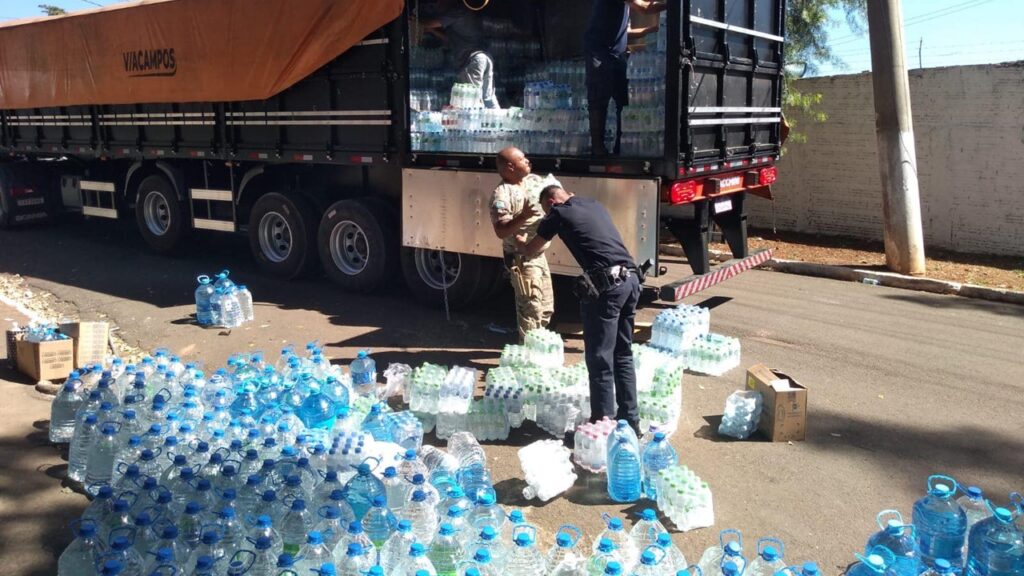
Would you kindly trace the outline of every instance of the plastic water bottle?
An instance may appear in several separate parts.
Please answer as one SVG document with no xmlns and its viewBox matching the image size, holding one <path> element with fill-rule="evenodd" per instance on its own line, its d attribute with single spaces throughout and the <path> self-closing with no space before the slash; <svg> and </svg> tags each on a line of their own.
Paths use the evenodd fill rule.
<svg viewBox="0 0 1024 576">
<path fill-rule="evenodd" d="M 917 546 L 917 541 L 915 537 L 915 527 L 904 523 L 902 515 L 896 510 L 883 510 L 875 517 L 881 530 L 869 538 L 865 547 L 866 552 L 878 546 L 883 546 L 892 552 L 895 557 L 893 568 L 897 576 L 916 576 L 920 573 Z M 888 520 L 882 521 L 888 516 Z"/>
<path fill-rule="evenodd" d="M 560 440 L 539 440 L 519 450 L 518 455 L 528 485 L 523 490 L 523 496 L 527 499 L 538 498 L 543 501 L 547 501 L 567 490 L 574 484 L 577 478 L 571 460 L 572 452 L 565 447 Z"/>
<path fill-rule="evenodd" d="M 978 522 L 970 532 L 966 576 L 1007 576 L 1024 574 L 1024 533 L 1014 522 L 1014 517 L 1010 510 L 1001 507 L 995 508 L 993 516 Z"/>
<path fill-rule="evenodd" d="M 648 547 L 656 544 L 660 535 L 666 532 L 665 528 L 658 519 L 656 511 L 651 508 L 641 510 L 640 519 L 633 527 L 630 532 L 630 537 L 641 551 Z"/>
<path fill-rule="evenodd" d="M 368 351 L 363 350 L 357 353 L 357 358 L 350 363 L 350 373 L 353 385 L 354 392 L 358 395 L 369 395 L 375 393 L 377 377 L 376 365 L 374 359 L 370 356 Z"/>
<path fill-rule="evenodd" d="M 466 553 L 454 527 L 449 522 L 444 522 L 440 526 L 429 551 L 428 556 L 439 576 L 455 576 L 457 564 Z"/>
<path fill-rule="evenodd" d="M 608 565 L 614 563 L 621 566 L 624 562 L 622 555 L 618 548 L 612 540 L 608 538 L 600 538 L 596 544 L 598 545 L 586 563 L 588 576 L 596 576 L 603 575 Z"/>
<path fill-rule="evenodd" d="M 491 527 L 497 532 L 501 532 L 506 520 L 505 510 L 498 504 L 495 491 L 491 489 L 480 493 L 473 508 L 468 512 L 467 523 L 473 536 L 479 534 L 480 530 L 487 526 Z M 464 508 L 459 502 L 449 504 L 449 510 L 452 505 L 464 510 Z"/>
<path fill-rule="evenodd" d="M 119 449 L 118 434 L 119 426 L 115 423 L 108 422 L 103 424 L 97 436 L 92 443 L 88 453 L 86 471 L 84 482 L 87 492 L 91 495 L 95 495 L 101 486 L 111 484 L 116 455 Z"/>
<path fill-rule="evenodd" d="M 82 385 L 80 380 L 69 378 L 52 402 L 49 435 L 50 443 L 66 443 L 71 441 L 75 428 L 75 415 L 85 400 L 82 394 Z"/>
<path fill-rule="evenodd" d="M 727 529 L 720 532 L 719 543 L 705 550 L 697 565 L 703 574 L 718 574 L 723 561 L 733 562 L 742 569 L 746 567 L 746 562 L 742 556 L 742 534 L 736 529 Z"/>
<path fill-rule="evenodd" d="M 992 514 L 985 500 L 983 492 L 979 487 L 973 486 L 967 488 L 966 493 L 958 498 L 957 501 L 963 509 L 966 515 L 967 521 L 967 533 L 969 534 L 973 526 L 980 521 L 992 516 Z"/>
<path fill-rule="evenodd" d="M 344 556 L 337 564 L 337 574 L 344 576 L 361 576 L 367 573 L 374 562 L 371 557 L 372 551 L 366 550 L 359 542 L 352 542 L 347 545 Z M 321 567 L 320 571 L 321 576 L 333 576 L 334 572 L 334 565 L 330 564 L 323 564 L 322 567 L 329 567 L 326 574 Z"/>
<path fill-rule="evenodd" d="M 954 498 L 957 487 L 956 481 L 949 476 L 933 475 L 928 478 L 928 494 L 913 505 L 913 523 L 917 529 L 918 548 L 922 563 L 930 567 L 934 566 L 934 559 L 941 558 L 948 560 L 955 567 L 963 565 L 962 549 L 966 535 L 967 519 L 964 511 Z"/>
<path fill-rule="evenodd" d="M 300 573 L 310 570 L 319 569 L 323 563 L 331 563 L 334 559 L 330 549 L 325 545 L 322 533 L 314 530 L 307 534 L 306 544 L 303 546 L 299 555 L 299 571 Z"/>
<path fill-rule="evenodd" d="M 279 532 L 282 539 L 282 550 L 284 554 L 298 555 L 306 539 L 307 532 L 312 526 L 312 519 L 307 511 L 305 501 L 301 499 L 297 499 L 292 502 L 289 510 L 281 519 Z"/>
<path fill-rule="evenodd" d="M 411 545 L 409 549 L 408 554 L 405 558 L 398 566 L 393 574 L 396 576 L 437 576 L 437 572 L 431 561 L 427 556 L 427 552 L 425 547 L 422 543 L 416 542 Z M 391 576 L 391 571 L 387 576 Z"/>
<path fill-rule="evenodd" d="M 664 551 L 656 546 L 650 546 L 641 553 L 639 563 L 632 573 L 632 576 L 660 576 L 666 573 L 666 569 L 664 565 L 666 558 Z"/>
<path fill-rule="evenodd" d="M 668 442 L 665 433 L 656 431 L 652 440 L 644 449 L 642 456 L 642 488 L 645 497 L 657 501 L 657 491 L 656 476 L 661 470 L 678 465 L 678 457 L 676 451 Z"/>
<path fill-rule="evenodd" d="M 122 566 L 125 574 L 141 574 L 143 567 L 143 559 L 133 547 L 128 537 L 123 535 L 116 535 L 111 538 L 108 553 L 103 556 L 106 561 L 115 560 Z"/>
<path fill-rule="evenodd" d="M 510 551 L 506 561 L 504 573 L 508 576 L 544 576 L 547 572 L 547 565 L 545 557 L 535 546 L 535 540 L 536 528 L 527 525 L 516 527 L 514 537 L 514 549 Z"/>
<path fill-rule="evenodd" d="M 75 540 L 62 552 L 58 560 L 58 576 L 89 576 L 95 574 L 95 567 L 102 549 L 96 533 L 96 524 L 90 520 L 80 521 L 77 527 Z"/>
<path fill-rule="evenodd" d="M 209 276 L 202 275 L 197 278 L 199 284 L 195 291 L 196 319 L 198 323 L 203 326 L 209 326 L 215 323 L 211 305 L 211 299 L 214 294 L 214 287 L 211 283 Z"/>
<path fill-rule="evenodd" d="M 85 415 L 81 426 L 75 433 L 70 445 L 67 473 L 68 478 L 81 483 L 85 478 L 89 455 L 97 429 L 97 416 L 94 412 Z"/>
<path fill-rule="evenodd" d="M 361 519 L 371 507 L 375 496 L 386 496 L 383 484 L 379 479 L 373 476 L 371 467 L 365 462 L 358 465 L 356 475 L 351 478 L 346 485 L 346 498 L 357 520 Z"/>
<path fill-rule="evenodd" d="M 551 574 L 559 576 L 585 576 L 586 572 L 586 559 L 580 552 L 577 545 L 582 536 L 582 532 L 578 527 L 571 525 L 561 525 L 555 539 L 555 544 L 548 553 L 546 560 Z"/>
<path fill-rule="evenodd" d="M 758 554 L 750 563 L 744 572 L 745 576 L 775 576 L 775 574 L 786 567 L 784 560 L 784 545 L 780 540 L 773 538 L 762 538 L 758 540 Z"/>
<path fill-rule="evenodd" d="M 388 540 L 392 532 L 396 529 L 398 522 L 395 516 L 387 506 L 386 497 L 382 495 L 378 495 L 374 497 L 372 506 L 363 519 L 362 523 L 370 539 L 378 549 L 382 546 Z"/>
<path fill-rule="evenodd" d="M 372 406 L 369 412 L 362 422 L 361 430 L 365 433 L 370 434 L 376 440 L 390 442 L 392 439 L 383 416 L 382 404 L 378 403 Z"/>
<path fill-rule="evenodd" d="M 380 564 L 385 574 L 392 574 L 407 554 L 410 547 L 416 541 L 412 531 L 412 525 L 410 521 L 404 519 L 398 522 L 395 530 L 380 548 Z"/>
<path fill-rule="evenodd" d="M 254 306 L 252 294 L 245 285 L 237 285 L 237 297 L 243 322 L 254 321 Z"/>
<path fill-rule="evenodd" d="M 474 551 L 486 550 L 490 555 L 492 568 L 498 568 L 503 567 L 508 554 L 508 550 L 500 537 L 500 534 L 493 526 L 487 525 L 481 529 L 476 539 L 466 547 L 467 555 L 474 553 Z"/>
<path fill-rule="evenodd" d="M 641 464 L 637 446 L 627 436 L 617 436 L 616 444 L 609 453 L 607 477 L 608 494 L 614 502 L 633 502 L 641 498 Z"/>
<path fill-rule="evenodd" d="M 417 541 L 429 546 L 436 532 L 434 528 L 437 524 L 438 518 L 437 512 L 433 504 L 428 501 L 426 492 L 417 490 L 412 493 L 412 498 L 401 511 L 401 517 L 409 521 L 412 525 L 412 530 Z"/>
<path fill-rule="evenodd" d="M 334 551 L 336 565 L 344 562 L 346 552 L 350 544 L 355 543 L 359 544 L 364 552 L 371 556 L 376 557 L 376 547 L 363 529 L 361 522 L 355 520 L 349 524 L 348 530 L 339 542 Z"/>
<path fill-rule="evenodd" d="M 686 570 L 688 564 L 684 555 L 680 549 L 673 543 L 670 534 L 663 532 L 657 538 L 655 545 L 663 550 L 665 554 L 665 559 L 661 562 L 669 573 Z"/>
</svg>

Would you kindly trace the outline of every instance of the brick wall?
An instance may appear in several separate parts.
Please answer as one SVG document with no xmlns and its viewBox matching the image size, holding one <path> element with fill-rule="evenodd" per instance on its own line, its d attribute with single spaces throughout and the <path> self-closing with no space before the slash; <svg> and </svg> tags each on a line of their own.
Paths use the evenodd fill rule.
<svg viewBox="0 0 1024 576">
<path fill-rule="evenodd" d="M 1024 255 L 1024 63 L 1001 65 L 965 66 L 911 71 L 910 79 L 925 245 L 963 252 Z M 779 182 L 775 187 L 774 222 L 780 230 L 881 240 L 881 187 L 877 159 L 872 86 L 869 73 L 799 80 L 801 90 L 821 93 L 828 121 L 821 124 L 798 118 L 798 130 L 807 136 L 806 144 L 791 144 L 779 165 Z M 754 198 L 748 203 L 750 224 L 762 228 L 772 227 L 772 203 Z"/>
</svg>

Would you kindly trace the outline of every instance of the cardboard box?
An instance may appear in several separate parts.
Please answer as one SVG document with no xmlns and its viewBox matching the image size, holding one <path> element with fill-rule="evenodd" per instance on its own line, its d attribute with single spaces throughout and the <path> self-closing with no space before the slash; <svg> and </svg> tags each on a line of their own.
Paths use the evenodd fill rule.
<svg viewBox="0 0 1024 576">
<path fill-rule="evenodd" d="M 792 378 L 783 373 L 769 368 L 762 363 L 749 367 L 747 374 L 747 388 L 761 393 L 764 403 L 761 417 L 758 428 L 768 439 L 774 442 L 801 441 L 805 439 L 807 412 L 807 389 Z"/>
<path fill-rule="evenodd" d="M 17 364 L 20 371 L 36 381 L 43 380 L 64 380 L 74 368 L 74 342 L 70 339 L 35 343 L 20 339 L 17 343 Z"/>
<path fill-rule="evenodd" d="M 75 322 L 60 325 L 60 331 L 74 340 L 74 358 L 75 368 L 81 368 L 92 363 L 102 363 L 107 354 L 109 331 L 109 324 L 105 322 Z"/>
</svg>

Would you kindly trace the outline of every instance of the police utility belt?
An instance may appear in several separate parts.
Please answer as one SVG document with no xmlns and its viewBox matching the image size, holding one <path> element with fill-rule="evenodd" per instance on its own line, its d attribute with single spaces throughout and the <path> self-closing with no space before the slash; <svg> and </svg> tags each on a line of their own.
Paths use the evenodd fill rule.
<svg viewBox="0 0 1024 576">
<path fill-rule="evenodd" d="M 636 268 L 628 266 L 617 265 L 606 268 L 599 268 L 585 272 L 576 278 L 574 284 L 574 294 L 580 298 L 591 299 L 596 298 L 608 291 L 624 283 L 632 276 L 637 274 Z"/>
</svg>

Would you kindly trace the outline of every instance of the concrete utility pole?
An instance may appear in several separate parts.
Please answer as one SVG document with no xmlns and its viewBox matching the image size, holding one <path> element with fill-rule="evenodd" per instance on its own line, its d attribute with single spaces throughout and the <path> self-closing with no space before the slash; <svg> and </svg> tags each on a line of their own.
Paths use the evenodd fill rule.
<svg viewBox="0 0 1024 576">
<path fill-rule="evenodd" d="M 924 246 L 908 75 L 905 60 L 902 23 L 901 0 L 868 0 L 867 6 L 871 52 L 877 139 L 883 196 L 884 240 L 887 265 L 891 270 L 904 274 L 921 275 L 925 273 Z"/>
</svg>

